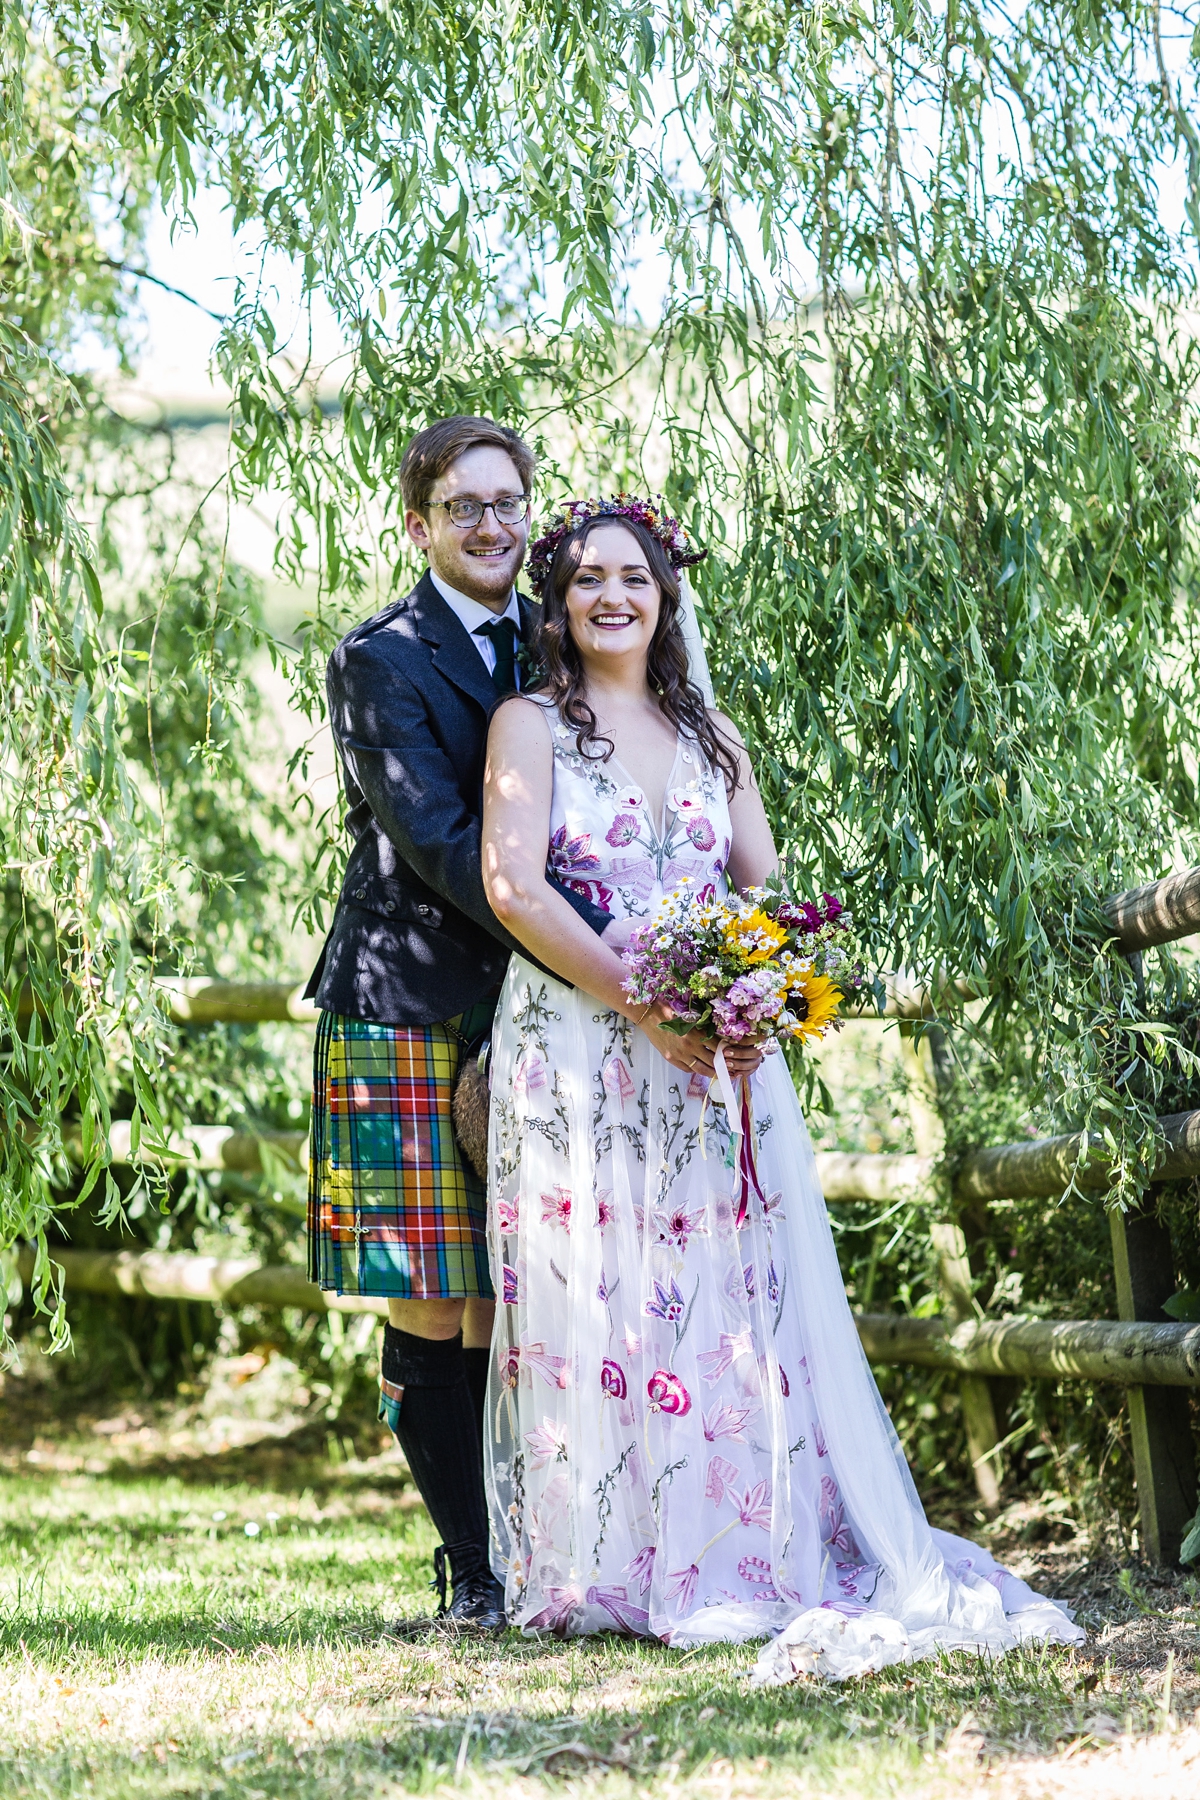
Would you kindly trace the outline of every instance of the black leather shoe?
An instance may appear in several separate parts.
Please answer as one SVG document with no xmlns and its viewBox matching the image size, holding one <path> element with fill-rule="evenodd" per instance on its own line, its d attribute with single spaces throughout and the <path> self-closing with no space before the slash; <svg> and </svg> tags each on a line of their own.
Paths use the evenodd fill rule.
<svg viewBox="0 0 1200 1800">
<path fill-rule="evenodd" d="M 453 1598 L 444 1617 L 462 1627 L 469 1627 L 482 1632 L 502 1632 L 507 1626 L 504 1589 L 490 1574 L 482 1574 L 464 1580 L 455 1586 Z"/>
</svg>

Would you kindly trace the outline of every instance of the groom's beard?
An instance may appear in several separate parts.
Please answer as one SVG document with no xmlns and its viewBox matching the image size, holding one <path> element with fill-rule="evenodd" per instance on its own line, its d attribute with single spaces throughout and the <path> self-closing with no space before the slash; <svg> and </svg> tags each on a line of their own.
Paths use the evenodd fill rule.
<svg viewBox="0 0 1200 1800">
<path fill-rule="evenodd" d="M 475 529 L 463 535 L 466 541 L 458 542 L 440 537 L 428 550 L 428 560 L 430 569 L 457 591 L 487 607 L 499 611 L 506 605 L 525 563 L 527 526 L 516 540 L 506 528 L 503 540 L 488 534 L 481 539 L 476 538 Z M 477 554 L 479 550 L 499 548 L 506 541 L 511 554 L 493 559 Z"/>
</svg>

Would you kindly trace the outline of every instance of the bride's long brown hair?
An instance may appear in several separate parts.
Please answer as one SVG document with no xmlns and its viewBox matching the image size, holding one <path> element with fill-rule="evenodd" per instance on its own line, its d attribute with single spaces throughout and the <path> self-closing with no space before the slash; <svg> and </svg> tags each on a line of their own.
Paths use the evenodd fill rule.
<svg viewBox="0 0 1200 1800">
<path fill-rule="evenodd" d="M 565 723 L 575 728 L 579 754 L 607 761 L 615 752 L 613 741 L 599 732 L 597 718 L 587 699 L 582 663 L 570 632 L 565 594 L 581 563 L 588 536 L 598 528 L 616 523 L 633 535 L 642 548 L 650 574 L 661 592 L 660 612 L 647 660 L 647 681 L 662 713 L 675 729 L 694 739 L 711 767 L 720 769 L 730 794 L 739 786 L 738 754 L 712 723 L 699 689 L 690 681 L 686 647 L 680 625 L 680 582 L 658 537 L 634 518 L 600 516 L 586 521 L 560 542 L 553 557 L 544 584 L 537 646 L 544 673 L 539 688 L 555 702 Z"/>
</svg>

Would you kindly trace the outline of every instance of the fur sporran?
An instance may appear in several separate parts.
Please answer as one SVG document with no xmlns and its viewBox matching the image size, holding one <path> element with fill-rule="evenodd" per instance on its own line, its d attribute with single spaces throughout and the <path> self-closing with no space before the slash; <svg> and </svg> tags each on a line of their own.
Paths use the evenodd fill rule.
<svg viewBox="0 0 1200 1800">
<path fill-rule="evenodd" d="M 452 1117 L 455 1134 L 461 1150 L 482 1180 L 488 1180 L 488 1132 L 490 1105 L 489 1071 L 491 1042 L 489 1037 L 466 1046 L 452 1098 Z"/>
</svg>

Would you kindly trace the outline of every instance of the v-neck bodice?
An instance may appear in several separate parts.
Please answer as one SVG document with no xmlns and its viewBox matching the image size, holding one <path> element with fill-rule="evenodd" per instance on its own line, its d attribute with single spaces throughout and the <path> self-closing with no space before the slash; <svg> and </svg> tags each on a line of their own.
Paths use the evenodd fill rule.
<svg viewBox="0 0 1200 1800">
<path fill-rule="evenodd" d="M 636 789 L 642 794 L 647 813 L 651 820 L 656 822 L 660 838 L 666 832 L 668 797 L 679 781 L 683 746 L 682 741 L 677 735 L 674 756 L 664 786 L 662 801 L 656 812 L 651 806 L 643 788 L 634 779 L 629 770 L 615 750 L 607 762 L 608 771 L 616 779 L 624 783 L 629 790 Z"/>
<path fill-rule="evenodd" d="M 614 755 L 606 761 L 579 753 L 575 730 L 564 722 L 554 706 L 543 704 L 554 743 L 554 780 L 547 870 L 565 884 L 618 917 L 647 917 L 661 898 L 687 880 L 699 894 L 723 892 L 732 837 L 724 778 L 709 767 L 696 741 L 680 735 L 659 818 L 654 818 L 645 794 Z"/>
</svg>

